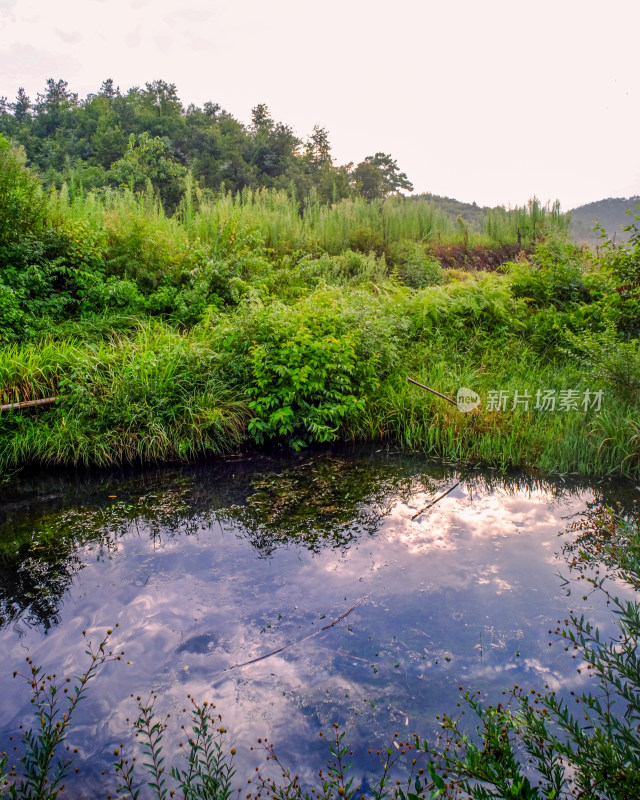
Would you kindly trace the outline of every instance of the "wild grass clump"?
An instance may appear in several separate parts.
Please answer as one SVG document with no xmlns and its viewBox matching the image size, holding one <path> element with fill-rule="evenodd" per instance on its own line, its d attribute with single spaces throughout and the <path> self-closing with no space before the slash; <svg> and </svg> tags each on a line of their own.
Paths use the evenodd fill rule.
<svg viewBox="0 0 640 800">
<path fill-rule="evenodd" d="M 141 326 L 134 336 L 116 335 L 94 347 L 71 348 L 64 371 L 58 362 L 52 366 L 47 360 L 53 348 L 60 353 L 59 343 L 15 351 L 9 364 L 0 358 L 6 381 L 16 363 L 23 369 L 17 376 L 24 385 L 33 386 L 34 379 L 44 373 L 60 394 L 57 406 L 41 414 L 5 412 L 0 416 L 0 464 L 7 466 L 28 462 L 105 465 L 117 463 L 195 458 L 199 454 L 227 452 L 239 446 L 244 437 L 249 414 L 245 402 L 222 384 L 218 377 L 216 354 L 205 345 L 158 323 Z M 26 373 L 23 364 L 30 366 Z"/>
</svg>

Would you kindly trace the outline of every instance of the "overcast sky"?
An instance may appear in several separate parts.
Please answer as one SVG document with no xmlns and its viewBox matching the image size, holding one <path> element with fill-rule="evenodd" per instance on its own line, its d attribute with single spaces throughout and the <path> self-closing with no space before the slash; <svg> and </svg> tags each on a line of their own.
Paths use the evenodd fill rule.
<svg viewBox="0 0 640 800">
<path fill-rule="evenodd" d="M 34 100 L 48 77 L 62 78 L 82 97 L 97 90 L 108 76 L 123 90 L 159 78 L 176 85 L 183 104 L 215 102 L 246 123 L 255 104 L 267 103 L 275 119 L 291 125 L 299 136 L 307 138 L 316 122 L 328 130 L 337 163 L 356 162 L 378 151 L 392 154 L 418 191 L 428 191 L 483 205 L 521 204 L 534 194 L 543 200 L 559 199 L 564 209 L 605 197 L 640 194 L 640 71 L 639 62 L 640 0 L 526 0 L 392 0 L 325 0 L 313 3 L 302 0 L 183 0 L 183 4 L 161 0 L 0 0 L 0 94 L 13 98 L 21 85 Z"/>
</svg>

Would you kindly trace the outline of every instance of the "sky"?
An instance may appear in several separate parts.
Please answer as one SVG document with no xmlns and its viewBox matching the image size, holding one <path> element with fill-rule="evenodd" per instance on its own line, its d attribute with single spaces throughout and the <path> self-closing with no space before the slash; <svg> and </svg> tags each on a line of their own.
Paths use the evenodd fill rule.
<svg viewBox="0 0 640 800">
<path fill-rule="evenodd" d="M 336 164 L 356 162 L 379 151 L 391 154 L 419 192 L 429 192 L 483 205 L 517 205 L 535 195 L 543 201 L 559 199 L 564 210 L 602 198 L 640 195 L 640 74 L 637 38 L 640 27 L 639 0 L 536 0 L 393 0 L 324 0 L 320 4 L 293 0 L 182 0 L 182 4 L 161 0 L 0 0 L 0 94 L 12 100 L 21 85 L 34 100 L 49 77 L 64 79 L 83 98 L 109 77 L 124 91 L 159 78 L 175 85 L 183 105 L 216 102 L 240 120 L 248 124 L 253 106 L 266 102 L 274 118 L 289 125 L 305 140 L 317 123 L 328 130 Z"/>
</svg>

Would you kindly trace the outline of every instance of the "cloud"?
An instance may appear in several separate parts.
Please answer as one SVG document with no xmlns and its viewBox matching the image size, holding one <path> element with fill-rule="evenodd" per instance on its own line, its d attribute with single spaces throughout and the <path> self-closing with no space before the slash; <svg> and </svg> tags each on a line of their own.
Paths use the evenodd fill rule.
<svg viewBox="0 0 640 800">
<path fill-rule="evenodd" d="M 129 47 L 136 47 L 140 44 L 141 40 L 141 34 L 142 26 L 140 23 L 135 29 L 124 36 L 123 39 L 124 43 Z"/>
<path fill-rule="evenodd" d="M 172 27 L 181 22 L 194 23 L 203 22 L 209 19 L 212 15 L 211 11 L 203 9 L 195 9 L 191 8 L 178 11 L 174 11 L 164 16 L 163 21 Z"/>
<path fill-rule="evenodd" d="M 5 86 L 15 86 L 44 85 L 44 81 L 47 76 L 69 75 L 78 71 L 81 65 L 78 60 L 66 54 L 52 52 L 24 44 L 10 46 L 7 50 L 0 49 L 0 60 L 3 64 L 3 82 Z"/>
<path fill-rule="evenodd" d="M 173 46 L 173 41 L 171 37 L 164 35 L 152 36 L 152 40 L 157 47 L 163 52 L 166 53 L 170 52 Z"/>
<path fill-rule="evenodd" d="M 200 36 L 196 36 L 188 32 L 185 32 L 185 39 L 188 45 L 189 50 L 205 52 L 211 50 L 213 45 L 211 41 Z"/>
<path fill-rule="evenodd" d="M 80 32 L 71 32 L 63 31 L 59 29 L 54 27 L 53 31 L 54 30 L 56 34 L 64 43 L 69 44 L 75 44 L 80 42 L 85 38 Z"/>
</svg>

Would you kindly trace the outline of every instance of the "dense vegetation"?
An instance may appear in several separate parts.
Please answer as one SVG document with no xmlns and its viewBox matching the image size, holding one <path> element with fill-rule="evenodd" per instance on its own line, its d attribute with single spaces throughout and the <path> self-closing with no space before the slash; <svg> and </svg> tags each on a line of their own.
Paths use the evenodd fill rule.
<svg viewBox="0 0 640 800">
<path fill-rule="evenodd" d="M 626 244 L 604 246 L 596 257 L 567 241 L 567 217 L 533 200 L 523 209 L 465 209 L 445 198 L 399 196 L 410 184 L 389 154 L 377 153 L 357 165 L 334 166 L 326 131 L 317 127 L 306 144 L 258 105 L 247 128 L 214 104 L 183 110 L 172 85 L 157 82 L 122 94 L 109 82 L 81 103 L 62 81 L 48 81 L 46 93 L 33 104 L 23 93 L 0 107 L 0 228 L 0 405 L 55 398 L 49 405 L 6 408 L 0 413 L 0 465 L 5 469 L 28 463 L 106 464 L 157 459 L 186 459 L 250 446 L 281 445 L 295 448 L 337 440 L 386 439 L 450 459 L 588 473 L 640 475 L 640 225 L 631 219 Z M 470 693 L 464 699 L 481 723 L 475 740 L 449 715 L 442 720 L 448 749 L 413 738 L 395 749 L 417 759 L 408 783 L 389 784 L 396 752 L 389 747 L 375 798 L 453 797 L 460 790 L 477 797 L 627 797 L 637 793 L 638 605 L 619 606 L 621 646 L 603 643 L 583 620 L 573 618 L 564 634 L 584 651 L 587 664 L 601 679 L 605 697 L 616 697 L 627 713 L 618 717 L 590 695 L 579 697 L 586 727 L 549 693 L 514 690 L 510 706 L 484 709 Z M 28 677 L 38 712 L 34 733 L 27 733 L 20 775 L 0 756 L 0 778 L 12 782 L 12 796 L 53 797 L 72 762 L 55 760 L 86 684 L 106 658 L 106 640 L 92 654 L 88 671 L 72 686 L 65 723 L 54 679 L 44 677 L 34 664 Z M 229 796 L 233 769 L 220 740 L 224 732 L 210 707 L 194 705 L 191 751 L 172 775 L 183 796 Z M 637 526 L 602 512 L 588 536 L 599 541 L 595 552 L 637 588 Z M 141 702 L 135 728 L 146 741 L 147 766 L 158 796 L 166 796 L 158 749 L 164 724 L 154 722 L 152 705 Z M 351 797 L 357 789 L 346 777 L 346 748 L 338 731 L 317 795 Z M 463 385 L 480 394 L 481 406 L 470 413 L 406 383 L 407 375 L 452 397 Z M 282 798 L 302 798 L 300 786 L 285 773 L 285 783 L 260 778 L 262 789 Z M 132 765 L 118 752 L 116 766 L 123 795 L 136 795 Z M 523 769 L 522 752 L 535 761 L 533 774 Z"/>
<path fill-rule="evenodd" d="M 4 107 L 2 124 L 14 143 L 0 137 L 0 405 L 56 397 L 55 404 L 0 412 L 0 462 L 5 468 L 30 462 L 103 464 L 150 459 L 184 459 L 268 442 L 296 447 L 336 440 L 388 439 L 450 459 L 588 473 L 637 473 L 640 464 L 639 355 L 640 233 L 632 224 L 627 245 L 604 248 L 597 258 L 566 240 L 568 217 L 534 199 L 523 209 L 496 208 L 465 215 L 453 201 L 427 196 L 406 199 L 397 193 L 406 181 L 391 158 L 379 153 L 352 169 L 334 167 L 327 144 L 296 143 L 271 179 L 255 165 L 259 148 L 270 148 L 283 131 L 260 105 L 248 129 L 217 109 L 182 109 L 173 87 L 158 82 L 122 95 L 109 84 L 80 104 L 61 81 L 53 82 L 32 109 L 26 99 Z M 450 396 L 464 385 L 481 395 L 481 407 L 469 414 L 405 382 L 408 375 Z M 205 172 L 222 158 L 235 165 L 232 144 L 256 167 L 250 179 L 226 181 Z M 191 143 L 218 141 L 221 155 L 199 156 Z M 122 134 L 125 145 L 96 154 L 97 142 Z M 368 191 L 363 175 L 374 170 L 377 191 Z"/>
<path fill-rule="evenodd" d="M 81 100 L 69 88 L 66 81 L 49 78 L 44 92 L 32 101 L 21 88 L 14 102 L 0 97 L 0 132 L 25 148 L 29 164 L 38 169 L 46 187 L 61 187 L 66 181 L 72 192 L 82 187 L 86 190 L 107 186 L 127 186 L 136 192 L 151 181 L 168 213 L 175 211 L 190 181 L 196 180 L 200 189 L 236 191 L 266 187 L 289 190 L 303 201 L 314 191 L 321 199 L 334 201 L 355 193 L 371 199 L 413 187 L 391 156 L 379 152 L 356 165 L 334 166 L 328 132 L 317 124 L 307 141 L 301 140 L 288 125 L 272 120 L 266 104 L 253 107 L 251 125 L 245 126 L 214 102 L 205 102 L 203 109 L 192 105 L 184 109 L 174 85 L 158 80 L 122 92 L 109 80 L 104 81 L 98 92 Z"/>
</svg>

